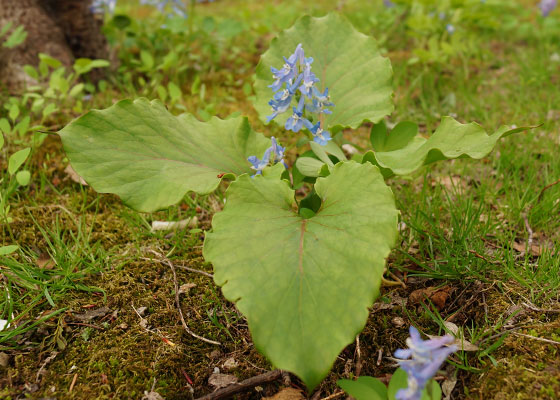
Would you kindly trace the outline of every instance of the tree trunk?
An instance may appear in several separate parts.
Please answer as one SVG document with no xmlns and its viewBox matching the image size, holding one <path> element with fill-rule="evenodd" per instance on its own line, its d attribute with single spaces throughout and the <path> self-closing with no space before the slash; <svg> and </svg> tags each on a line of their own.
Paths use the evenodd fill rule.
<svg viewBox="0 0 560 400">
<path fill-rule="evenodd" d="M 101 21 L 90 10 L 91 0 L 0 0 L 0 27 L 11 21 L 13 29 L 22 24 L 28 34 L 24 43 L 12 49 L 0 47 L 0 82 L 12 92 L 20 90 L 29 79 L 23 71 L 23 66 L 27 64 L 37 66 L 39 61 L 38 53 L 44 53 L 59 60 L 66 66 L 70 67 L 76 58 L 108 59 L 108 52 L 105 38 L 101 32 Z M 101 78 L 98 71 L 91 79 Z"/>
</svg>

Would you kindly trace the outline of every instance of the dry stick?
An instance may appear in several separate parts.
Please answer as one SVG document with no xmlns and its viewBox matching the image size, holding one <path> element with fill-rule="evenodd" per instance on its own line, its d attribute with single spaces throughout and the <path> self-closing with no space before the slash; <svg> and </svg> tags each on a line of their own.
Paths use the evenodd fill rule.
<svg viewBox="0 0 560 400">
<path fill-rule="evenodd" d="M 540 200 L 543 195 L 545 191 L 558 184 L 560 184 L 560 179 L 558 179 L 558 180 L 544 187 L 539 194 L 539 195 L 537 198 L 537 202 L 540 201 Z"/>
<path fill-rule="evenodd" d="M 185 266 L 179 265 L 175 267 L 179 268 L 187 270 L 187 271 L 201 274 L 211 278 L 213 278 L 213 275 L 205 271 L 200 270 Z M 150 261 L 154 261 L 154 258 L 140 257 L 141 260 Z M 160 259 L 155 259 L 155 261 L 157 261 L 161 263 L 165 263 Z M 158 257 L 160 256 L 159 254 Z"/>
<path fill-rule="evenodd" d="M 357 356 L 355 372 L 355 376 L 359 377 L 361 372 L 362 366 L 361 354 L 360 343 L 359 335 L 357 336 L 356 337 L 356 356 Z"/>
<path fill-rule="evenodd" d="M 329 400 L 337 398 L 342 396 L 346 393 L 343 391 L 338 391 L 340 392 L 336 392 L 329 396 L 322 399 L 320 400 Z"/>
<path fill-rule="evenodd" d="M 558 345 L 560 345 L 560 342 L 544 338 L 537 337 L 529 335 L 516 332 L 513 332 L 514 335 L 520 336 L 547 343 Z"/>
<path fill-rule="evenodd" d="M 560 313 L 560 309 L 545 309 L 539 308 L 531 304 L 526 303 L 528 302 L 523 302 L 522 305 L 534 311 L 548 313 Z"/>
<path fill-rule="evenodd" d="M 262 384 L 269 383 L 281 378 L 282 376 L 282 370 L 274 370 L 245 380 L 241 382 L 233 384 L 206 395 L 197 399 L 198 400 L 217 400 L 222 399 L 229 398 L 234 395 L 253 388 Z"/>
<path fill-rule="evenodd" d="M 200 270 L 185 266 L 179 265 L 176 266 L 179 268 L 184 269 L 188 271 L 201 274 L 206 276 L 210 278 L 213 278 L 213 274 L 209 273 L 205 271 Z"/>
<path fill-rule="evenodd" d="M 527 230 L 528 234 L 528 238 L 525 249 L 525 254 L 532 251 L 531 250 L 533 239 L 533 231 L 530 226 L 528 219 L 528 215 L 535 205 L 540 202 L 545 191 L 558 184 L 560 184 L 560 178 L 558 180 L 552 183 L 547 185 L 540 191 L 535 203 L 534 203 L 528 208 L 527 212 L 523 215 L 525 226 Z"/>
<path fill-rule="evenodd" d="M 528 237 L 527 242 L 525 248 L 525 254 L 530 253 L 531 253 L 533 238 L 533 231 L 529 223 L 527 215 L 524 215 L 523 217 L 525 225 L 526 228 L 528 233 Z"/>
<path fill-rule="evenodd" d="M 76 383 L 78 377 L 78 373 L 75 373 L 73 379 L 69 388 L 69 393 L 72 392 L 73 389 Z"/>
<path fill-rule="evenodd" d="M 185 330 L 192 336 L 207 343 L 217 345 L 221 345 L 221 343 L 213 340 L 208 339 L 198 335 L 191 330 L 186 323 L 182 311 L 180 304 L 179 295 L 179 289 L 177 280 L 176 271 L 172 262 L 166 259 L 164 259 L 159 261 L 167 265 L 171 268 L 173 275 L 175 296 L 176 306 L 179 312 L 181 322 Z"/>
</svg>

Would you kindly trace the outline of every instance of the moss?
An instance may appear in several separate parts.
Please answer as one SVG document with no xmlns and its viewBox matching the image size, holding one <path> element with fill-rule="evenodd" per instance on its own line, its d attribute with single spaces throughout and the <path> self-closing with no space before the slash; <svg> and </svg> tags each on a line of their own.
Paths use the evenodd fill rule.
<svg viewBox="0 0 560 400">
<path fill-rule="evenodd" d="M 521 336 L 512 334 L 506 340 L 495 356 L 498 362 L 497 366 L 489 369 L 481 375 L 479 380 L 469 389 L 469 397 L 474 399 L 487 398 L 501 400 L 558 399 L 560 392 L 560 349 L 558 345 L 551 344 Z M 537 325 L 529 331 L 523 330 L 518 332 L 533 336 L 547 338 L 554 341 L 560 331 L 560 321 L 557 319 L 551 322 Z"/>
</svg>

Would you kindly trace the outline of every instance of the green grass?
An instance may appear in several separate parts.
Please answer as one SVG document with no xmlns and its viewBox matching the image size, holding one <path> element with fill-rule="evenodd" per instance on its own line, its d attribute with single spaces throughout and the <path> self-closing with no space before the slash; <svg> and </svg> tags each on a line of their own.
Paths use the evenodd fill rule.
<svg viewBox="0 0 560 400">
<path fill-rule="evenodd" d="M 452 320 L 463 330 L 465 339 L 479 346 L 479 351 L 458 353 L 451 359 L 459 382 L 454 396 L 484 398 L 496 392 L 508 398 L 552 398 L 559 383 L 546 378 L 546 365 L 557 366 L 558 347 L 515 335 L 512 331 L 559 340 L 558 314 L 527 309 L 523 303 L 542 310 L 558 309 L 560 290 L 560 217 L 560 184 L 542 190 L 560 178 L 560 165 L 557 161 L 560 121 L 559 63 L 550 59 L 560 48 L 554 37 L 545 32 L 552 24 L 521 8 L 512 15 L 522 21 L 523 30 L 476 30 L 477 50 L 453 56 L 446 62 L 407 63 L 426 36 L 407 28 L 401 17 L 372 2 L 352 0 L 337 5 L 363 32 L 376 36 L 393 64 L 396 109 L 389 122 L 411 120 L 420 123 L 422 133 L 429 136 L 444 115 L 453 114 L 460 122 L 477 121 L 491 132 L 503 124 L 539 127 L 503 139 L 489 158 L 479 161 L 461 159 L 432 166 L 407 179 L 390 179 L 401 214 L 400 241 L 389 258 L 389 271 L 406 282 L 407 288 L 386 288 L 383 295 L 407 298 L 414 289 L 451 286 L 451 295 L 443 310 L 419 303 L 373 313 L 361 337 L 362 374 L 380 376 L 395 370 L 389 360 L 376 361 L 380 348 L 386 357 L 405 343 L 407 324 L 414 324 L 427 334 L 444 334 L 444 322 Z M 1 226 L 2 245 L 19 244 L 19 252 L 0 258 L 0 319 L 13 319 L 11 329 L 0 332 L 0 349 L 10 354 L 9 377 L 0 379 L 0 395 L 14 397 L 25 392 L 24 383 L 34 381 L 45 355 L 56 349 L 61 352 L 47 367 L 36 395 L 76 398 L 137 398 L 157 380 L 155 389 L 167 398 L 181 398 L 188 390 L 183 372 L 191 378 L 197 396 L 210 391 L 207 381 L 209 373 L 231 356 L 241 364 L 231 372 L 244 379 L 271 367 L 252 347 L 246 322 L 209 277 L 180 267 L 212 272 L 201 256 L 204 230 L 210 229 L 212 215 L 222 207 L 224 186 L 211 196 L 187 195 L 181 204 L 153 214 L 140 214 L 126 208 L 114 196 L 98 194 L 69 180 L 64 171 L 67 162 L 56 137 L 49 137 L 35 148 L 29 167 L 33 172 L 32 186 L 18 189 L 10 198 L 12 223 Z M 156 98 L 172 82 L 180 88 L 180 97 L 166 101 L 175 114 L 186 110 L 205 120 L 211 113 L 224 117 L 236 111 L 248 115 L 256 130 L 283 138 L 287 135 L 278 127 L 263 127 L 251 105 L 252 74 L 259 57 L 276 31 L 288 27 L 303 13 L 322 15 L 333 8 L 332 2 L 246 2 L 225 0 L 197 6 L 193 35 L 179 33 L 163 38 L 157 30 L 163 21 L 150 17 L 150 9 L 125 6 L 120 9 L 143 21 L 132 38 L 110 29 L 112 45 L 122 54 L 120 71 L 107 77 L 107 90 L 98 91 L 82 109 L 106 107 L 121 97 L 145 96 Z M 189 327 L 199 335 L 222 342 L 220 349 L 194 339 L 181 328 L 174 302 L 173 281 L 169 268 L 158 261 L 153 251 L 163 254 L 177 266 L 178 284 L 195 283 L 187 295 L 181 295 L 182 309 Z M 335 379 L 355 373 L 356 351 L 354 344 L 344 351 L 320 389 L 324 397 L 336 391 Z M 30 125 L 43 124 L 46 131 L 55 131 L 81 113 L 71 99 L 63 99 L 59 111 L 45 118 L 38 113 Z M 140 50 L 150 51 L 158 65 L 171 48 L 188 41 L 190 47 L 177 50 L 178 59 L 169 70 L 149 70 L 141 65 Z M 197 216 L 198 226 L 174 232 L 150 232 L 152 220 L 179 220 Z M 115 321 L 109 315 L 82 326 L 74 317 L 92 305 L 118 311 Z M 24 138 L 5 135 L 9 153 L 31 143 L 31 134 Z M 343 136 L 359 146 L 368 140 L 367 127 Z M 142 328 L 132 306 L 146 306 L 149 331 Z M 529 227 L 536 252 L 519 252 L 529 239 Z M 67 392 L 75 373 L 71 366 L 76 364 L 78 376 L 74 392 Z M 398 327 L 391 321 L 396 317 L 404 319 L 405 327 Z M 507 375 L 515 376 L 522 385 L 509 382 Z M 275 386 L 264 389 L 271 396 Z M 0 162 L 3 171 L 6 156 Z"/>
</svg>

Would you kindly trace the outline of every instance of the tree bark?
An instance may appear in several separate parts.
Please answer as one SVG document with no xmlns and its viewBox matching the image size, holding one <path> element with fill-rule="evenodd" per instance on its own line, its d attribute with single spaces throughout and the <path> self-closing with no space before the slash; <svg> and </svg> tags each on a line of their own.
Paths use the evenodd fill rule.
<svg viewBox="0 0 560 400">
<path fill-rule="evenodd" d="M 12 92 L 20 90 L 29 80 L 23 70 L 23 66 L 27 64 L 37 66 L 39 61 L 38 53 L 44 53 L 62 62 L 65 66 L 70 67 L 77 58 L 108 59 L 108 51 L 105 38 L 101 31 L 102 21 L 90 11 L 91 0 L 0 0 L 0 28 L 9 22 L 13 23 L 11 30 L 22 24 L 28 34 L 25 42 L 12 49 L 0 47 L 0 82 Z M 101 77 L 100 73 L 96 72 L 90 77 L 95 80 Z"/>
</svg>

